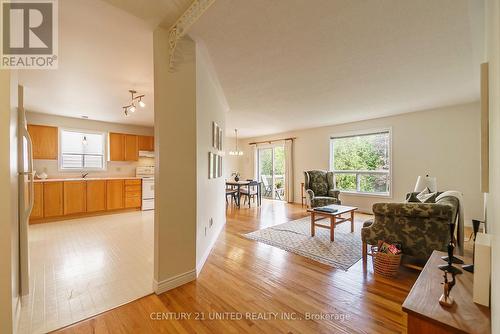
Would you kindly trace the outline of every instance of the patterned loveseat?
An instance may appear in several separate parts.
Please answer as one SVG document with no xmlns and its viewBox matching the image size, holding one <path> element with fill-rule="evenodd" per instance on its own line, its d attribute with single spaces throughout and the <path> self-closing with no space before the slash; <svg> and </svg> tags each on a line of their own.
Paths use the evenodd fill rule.
<svg viewBox="0 0 500 334">
<path fill-rule="evenodd" d="M 377 203 L 373 205 L 374 220 L 365 222 L 361 232 L 363 252 L 363 260 L 366 264 L 367 249 L 367 245 L 376 245 L 379 240 L 390 242 L 397 242 L 401 243 L 403 250 L 403 255 L 411 257 L 422 263 L 426 261 L 434 250 L 446 251 L 449 240 L 449 224 L 454 224 L 458 209 L 459 203 L 456 197 L 445 197 L 434 203 Z"/>
<path fill-rule="evenodd" d="M 304 187 L 306 191 L 309 196 L 310 203 L 312 208 L 317 207 L 334 204 L 340 205 L 341 203 L 338 197 L 339 197 L 340 191 L 334 189 L 334 181 L 333 172 L 318 170 L 314 170 L 310 171 L 304 171 L 305 180 Z"/>
</svg>

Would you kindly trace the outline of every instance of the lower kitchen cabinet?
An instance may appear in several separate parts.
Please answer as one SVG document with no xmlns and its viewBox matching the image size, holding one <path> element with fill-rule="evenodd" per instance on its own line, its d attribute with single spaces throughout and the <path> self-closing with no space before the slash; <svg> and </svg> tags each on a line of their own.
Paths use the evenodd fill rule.
<svg viewBox="0 0 500 334">
<path fill-rule="evenodd" d="M 124 208 L 124 180 L 106 180 L 106 198 L 107 210 L 111 210 L 122 209 Z"/>
<path fill-rule="evenodd" d="M 142 186 L 141 180 L 125 180 L 125 207 L 128 208 L 140 208 L 142 204 Z"/>
<path fill-rule="evenodd" d="M 86 199 L 87 201 L 86 190 L 87 185 L 86 181 L 65 181 L 63 190 L 64 196 L 64 215 L 77 214 L 84 213 L 87 211 L 86 206 Z"/>
<path fill-rule="evenodd" d="M 63 216 L 64 212 L 63 207 L 63 182 L 44 182 L 43 189 L 43 206 L 44 218 L 47 218 Z"/>
<path fill-rule="evenodd" d="M 30 218 L 32 220 L 38 219 L 42 219 L 44 217 L 43 206 L 44 206 L 43 201 L 43 183 L 34 183 L 34 202 L 33 207 Z"/>
<path fill-rule="evenodd" d="M 35 222 L 52 221 L 59 218 L 70 217 L 79 217 L 88 213 L 88 215 L 105 213 L 108 210 L 112 211 L 126 209 L 140 209 L 142 204 L 142 181 L 139 179 L 101 179 L 97 180 L 90 180 L 46 181 L 34 183 L 34 205 L 30 218 L 30 222 Z"/>
<path fill-rule="evenodd" d="M 87 212 L 97 212 L 106 210 L 106 180 L 91 180 L 87 182 L 87 191 L 86 195 L 87 199 Z"/>
</svg>

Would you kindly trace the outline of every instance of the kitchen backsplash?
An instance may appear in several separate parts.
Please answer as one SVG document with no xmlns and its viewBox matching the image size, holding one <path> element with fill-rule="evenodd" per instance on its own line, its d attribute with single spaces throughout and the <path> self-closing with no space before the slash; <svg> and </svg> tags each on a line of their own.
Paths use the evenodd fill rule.
<svg viewBox="0 0 500 334">
<path fill-rule="evenodd" d="M 89 177 L 122 177 L 135 176 L 135 170 L 137 166 L 154 166 L 154 158 L 139 157 L 138 162 L 119 162 L 107 161 L 107 171 L 89 171 Z M 58 160 L 33 160 L 33 167 L 37 174 L 44 172 L 48 175 L 48 178 L 68 178 L 81 176 L 81 172 L 74 172 L 60 171 L 58 167 Z"/>
</svg>

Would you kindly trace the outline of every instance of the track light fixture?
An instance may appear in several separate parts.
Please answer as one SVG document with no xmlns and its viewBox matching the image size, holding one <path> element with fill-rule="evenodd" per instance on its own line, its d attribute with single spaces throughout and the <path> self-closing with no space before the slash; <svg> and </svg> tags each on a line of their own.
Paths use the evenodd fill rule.
<svg viewBox="0 0 500 334">
<path fill-rule="evenodd" d="M 141 100 L 145 97 L 145 94 L 137 95 L 136 97 L 137 91 L 133 90 L 128 90 L 131 94 L 131 101 L 129 105 L 123 106 L 125 116 L 129 116 L 131 112 L 132 113 L 133 113 L 137 110 L 136 107 L 136 101 L 138 100 L 137 104 L 138 102 L 139 107 L 143 108 L 147 105 Z"/>
</svg>

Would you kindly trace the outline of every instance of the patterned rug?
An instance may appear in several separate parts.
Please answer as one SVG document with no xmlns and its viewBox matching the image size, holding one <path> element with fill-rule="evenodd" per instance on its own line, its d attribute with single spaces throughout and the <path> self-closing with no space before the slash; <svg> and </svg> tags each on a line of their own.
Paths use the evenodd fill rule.
<svg viewBox="0 0 500 334">
<path fill-rule="evenodd" d="M 360 233 L 357 228 L 354 233 L 350 233 L 350 223 L 348 222 L 337 225 L 335 229 L 335 241 L 331 242 L 329 229 L 321 228 L 316 228 L 315 238 L 310 236 L 310 217 L 303 218 L 242 235 L 246 238 L 262 242 L 267 244 L 308 258 L 333 267 L 346 270 L 362 258 Z M 329 220 L 321 220 L 320 224 L 328 225 Z"/>
</svg>

